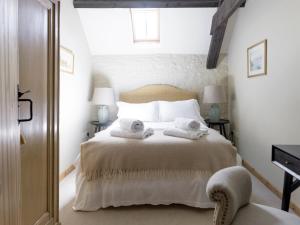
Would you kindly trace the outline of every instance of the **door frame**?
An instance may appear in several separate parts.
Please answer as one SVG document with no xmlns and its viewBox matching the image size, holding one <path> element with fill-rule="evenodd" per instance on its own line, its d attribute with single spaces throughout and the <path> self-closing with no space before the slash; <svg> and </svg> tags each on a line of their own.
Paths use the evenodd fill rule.
<svg viewBox="0 0 300 225">
<path fill-rule="evenodd" d="M 49 48 L 50 50 L 48 56 L 50 64 L 48 72 L 48 83 L 49 87 L 48 98 L 49 111 L 48 112 L 50 116 L 48 121 L 49 125 L 49 144 L 48 148 L 49 168 L 49 177 L 48 198 L 49 200 L 48 205 L 48 209 L 50 218 L 49 225 L 54 224 L 58 225 L 59 224 L 59 44 L 60 46 L 59 37 L 60 31 L 59 26 L 60 4 L 59 0 L 37 0 L 46 4 L 52 3 L 53 9 L 49 14 L 51 31 L 49 31 Z M 38 223 L 34 225 L 39 225 Z"/>
<path fill-rule="evenodd" d="M 18 123 L 18 113 L 17 86 L 19 82 L 18 45 L 18 0 L 0 0 L 0 24 L 4 24 L 0 28 L 0 130 L 0 163 L 1 167 L 0 174 L 0 225 L 21 225 L 21 202 L 20 139 L 20 131 Z M 48 213 L 47 218 L 43 217 L 34 225 L 44 224 L 47 220 L 49 225 L 55 224 L 59 224 L 59 127 L 59 13 L 60 11 L 59 0 L 36 0 L 44 4 L 52 3 L 53 9 L 49 15 L 52 29 L 49 32 L 49 49 L 53 49 L 49 53 L 48 57 L 51 64 L 48 71 L 51 76 L 48 81 L 50 85 L 48 94 L 49 114 L 49 150 L 49 166 Z"/>
</svg>

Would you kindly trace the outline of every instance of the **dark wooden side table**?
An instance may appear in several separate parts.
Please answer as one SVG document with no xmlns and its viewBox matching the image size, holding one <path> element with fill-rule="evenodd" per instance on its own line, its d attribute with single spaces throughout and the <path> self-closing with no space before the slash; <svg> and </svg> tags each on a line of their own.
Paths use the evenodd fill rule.
<svg viewBox="0 0 300 225">
<path fill-rule="evenodd" d="M 300 145 L 273 145 L 272 148 L 272 161 L 275 165 L 279 167 L 285 171 L 284 180 L 282 200 L 281 210 L 288 211 L 290 202 L 291 193 L 297 189 L 300 185 Z"/>
<path fill-rule="evenodd" d="M 226 129 L 225 130 L 225 125 L 230 123 L 231 122 L 227 119 L 219 119 L 221 120 L 214 122 L 216 121 L 212 121 L 209 119 L 205 119 L 206 124 L 207 122 L 208 127 L 213 128 L 216 126 L 220 127 L 219 128 L 220 134 L 224 136 L 226 138 L 227 138 Z"/>
<path fill-rule="evenodd" d="M 110 126 L 112 122 L 110 121 L 106 123 L 99 123 L 99 121 L 91 121 L 90 124 L 92 124 L 95 128 L 95 133 L 98 132 L 99 132 L 105 129 L 109 126 Z"/>
</svg>

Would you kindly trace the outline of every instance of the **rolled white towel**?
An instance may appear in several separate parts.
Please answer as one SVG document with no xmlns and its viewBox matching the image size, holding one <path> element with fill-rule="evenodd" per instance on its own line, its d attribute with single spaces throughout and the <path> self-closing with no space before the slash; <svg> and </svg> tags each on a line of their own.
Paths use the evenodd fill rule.
<svg viewBox="0 0 300 225">
<path fill-rule="evenodd" d="M 199 131 L 200 131 L 205 135 L 209 134 L 208 133 L 209 128 L 204 124 L 202 123 L 200 123 L 200 126 Z"/>
<path fill-rule="evenodd" d="M 184 118 L 176 118 L 174 122 L 175 127 L 178 128 L 188 131 L 194 131 L 199 130 L 200 126 L 200 122 L 196 120 L 192 119 Z"/>
<path fill-rule="evenodd" d="M 193 140 L 197 140 L 205 134 L 207 134 L 200 130 L 194 131 L 188 131 L 177 128 L 170 128 L 163 131 L 163 134 L 167 136 L 171 136 L 176 137 L 189 139 Z"/>
<path fill-rule="evenodd" d="M 154 130 L 152 128 L 148 128 L 141 131 L 136 132 L 132 132 L 124 130 L 120 128 L 115 128 L 110 131 L 110 135 L 114 137 L 126 138 L 131 139 L 144 139 L 154 134 Z"/>
<path fill-rule="evenodd" d="M 134 119 L 124 118 L 122 119 L 120 119 L 119 124 L 121 129 L 128 131 L 135 132 L 143 131 L 144 129 L 144 125 L 142 121 Z"/>
</svg>

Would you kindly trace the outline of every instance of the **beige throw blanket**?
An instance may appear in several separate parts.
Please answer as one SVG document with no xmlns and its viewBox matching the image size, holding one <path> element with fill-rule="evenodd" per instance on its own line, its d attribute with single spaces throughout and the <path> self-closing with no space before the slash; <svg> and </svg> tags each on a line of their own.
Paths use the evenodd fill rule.
<svg viewBox="0 0 300 225">
<path fill-rule="evenodd" d="M 211 174 L 223 168 L 236 165 L 236 150 L 229 141 L 214 130 L 209 129 L 209 135 L 204 136 L 197 140 L 190 140 L 162 135 L 163 130 L 156 130 L 153 136 L 143 140 L 138 140 L 112 137 L 109 133 L 111 129 L 107 129 L 81 145 L 81 172 L 86 176 L 88 180 L 93 180 L 99 178 L 114 178 L 118 176 L 145 176 L 145 178 L 152 176 L 161 176 L 170 175 L 173 171 L 177 174 L 184 173 L 184 174 L 193 173 L 207 173 Z"/>
</svg>

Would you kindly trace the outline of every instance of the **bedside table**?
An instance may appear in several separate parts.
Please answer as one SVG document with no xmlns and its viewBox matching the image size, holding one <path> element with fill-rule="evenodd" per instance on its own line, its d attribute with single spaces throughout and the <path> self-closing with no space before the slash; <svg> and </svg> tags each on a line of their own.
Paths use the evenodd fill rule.
<svg viewBox="0 0 300 225">
<path fill-rule="evenodd" d="M 208 127 L 213 128 L 216 126 L 220 127 L 219 128 L 220 134 L 224 136 L 227 140 L 226 128 L 225 130 L 225 125 L 230 123 L 231 122 L 227 119 L 220 119 L 220 120 L 216 122 L 210 121 L 210 119 L 205 119 L 206 124 L 207 122 Z"/>
<path fill-rule="evenodd" d="M 95 126 L 95 133 L 98 132 L 99 132 L 106 129 L 106 128 L 112 124 L 112 122 L 110 121 L 106 123 L 102 124 L 104 123 L 99 123 L 99 121 L 91 121 L 90 124 L 94 126 Z"/>
</svg>

